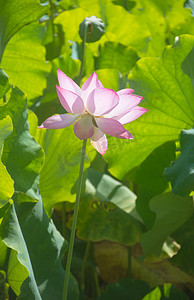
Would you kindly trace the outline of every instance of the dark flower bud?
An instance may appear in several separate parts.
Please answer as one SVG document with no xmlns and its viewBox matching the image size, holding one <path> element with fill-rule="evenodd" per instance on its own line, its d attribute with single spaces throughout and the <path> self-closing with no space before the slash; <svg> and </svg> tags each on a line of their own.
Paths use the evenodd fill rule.
<svg viewBox="0 0 194 300">
<path fill-rule="evenodd" d="M 98 41 L 103 35 L 105 33 L 104 28 L 105 30 L 105 26 L 102 20 L 94 16 L 90 16 L 92 17 L 85 18 L 79 27 L 79 34 L 82 40 L 84 40 L 85 30 L 86 32 L 86 42 L 90 43 Z"/>
</svg>

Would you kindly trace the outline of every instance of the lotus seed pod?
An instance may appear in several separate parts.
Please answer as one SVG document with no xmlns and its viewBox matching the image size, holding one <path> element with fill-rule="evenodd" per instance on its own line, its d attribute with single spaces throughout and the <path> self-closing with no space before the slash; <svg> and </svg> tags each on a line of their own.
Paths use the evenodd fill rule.
<svg viewBox="0 0 194 300">
<path fill-rule="evenodd" d="M 98 41 L 103 35 L 105 33 L 104 28 L 105 30 L 105 26 L 102 20 L 94 16 L 90 16 L 92 17 L 85 18 L 79 27 L 79 34 L 82 40 L 84 40 L 85 31 L 86 29 L 86 42 L 90 43 Z"/>
</svg>

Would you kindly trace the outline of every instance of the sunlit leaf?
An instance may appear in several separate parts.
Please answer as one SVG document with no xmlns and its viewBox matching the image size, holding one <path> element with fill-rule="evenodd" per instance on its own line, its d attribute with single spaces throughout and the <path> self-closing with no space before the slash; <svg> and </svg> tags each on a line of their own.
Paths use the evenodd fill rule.
<svg viewBox="0 0 194 300">
<path fill-rule="evenodd" d="M 173 0 L 173 3 L 171 3 L 170 8 L 166 13 L 166 17 L 168 21 L 170 34 L 169 37 L 171 43 L 173 43 L 175 37 L 180 35 L 183 34 L 194 34 L 194 19 L 191 13 L 190 9 L 184 7 L 186 1 L 185 0 L 181 0 L 179 1 Z"/>
<path fill-rule="evenodd" d="M 62 26 L 64 33 L 65 31 L 65 36 L 67 40 L 68 41 L 76 41 L 81 42 L 81 39 L 79 35 L 79 26 L 80 24 L 83 20 L 85 18 L 88 16 L 86 11 L 81 8 L 75 8 L 75 9 L 62 12 L 61 14 L 56 17 L 54 23 L 59 24 Z"/>
<path fill-rule="evenodd" d="M 146 58 L 140 59 L 135 67 L 129 76 L 131 88 L 135 89 L 135 93 L 144 97 L 144 101 L 142 105 L 150 110 L 138 119 L 125 126 L 134 136 L 134 140 L 130 141 L 126 140 L 122 140 L 120 150 L 118 146 L 110 153 L 108 150 L 104 157 L 108 161 L 110 171 L 119 178 L 123 178 L 127 172 L 140 164 L 154 149 L 168 141 L 178 140 L 181 129 L 188 129 L 193 127 L 194 117 L 194 99 L 192 82 L 190 78 L 182 72 L 182 63 L 190 52 L 194 45 L 194 37 L 185 35 L 180 38 L 173 47 L 167 47 L 160 59 L 150 58 Z"/>
<path fill-rule="evenodd" d="M 21 241 L 17 244 L 21 244 L 21 245 L 17 247 L 17 251 L 12 250 L 10 253 L 8 266 L 7 271 L 7 279 L 10 286 L 13 290 L 16 295 L 20 295 L 20 290 L 21 286 L 25 279 L 27 281 L 29 280 L 30 282 L 35 280 L 29 279 L 27 279 L 29 274 L 30 273 L 34 274 L 32 270 L 28 271 L 30 268 L 30 262 L 27 270 L 27 262 L 25 267 L 24 265 L 24 257 L 23 260 L 19 260 L 17 256 L 17 252 L 19 250 L 19 254 L 21 254 L 21 248 L 20 250 L 18 249 L 24 246 L 21 242 Z M 33 282 L 33 287 L 31 292 L 29 288 L 28 295 L 31 295 L 29 296 L 35 295 L 41 299 L 38 291 L 35 282 Z M 22 299 L 22 292 L 20 298 Z M 9 248 L 9 242 L 7 245 L 8 245 Z M 31 277 L 32 276 L 33 278 L 33 275 L 29 276 Z"/>
<path fill-rule="evenodd" d="M 132 46 L 137 49 L 141 56 L 153 56 L 157 57 L 161 55 L 164 47 L 169 43 L 173 43 L 176 36 L 187 33 L 188 34 L 194 34 L 194 25 L 193 18 L 189 10 L 184 7 L 185 0 L 175 1 L 177 0 L 167 0 L 163 1 L 159 0 L 138 0 L 134 1 L 124 1 L 122 6 L 126 9 L 127 2 L 131 4 L 130 10 L 130 14 L 125 11 L 125 14 L 120 10 L 120 19 L 123 15 L 123 27 L 116 26 L 117 22 L 111 22 L 111 26 L 108 26 L 107 30 L 114 25 L 117 38 L 122 43 Z M 143 28 L 143 32 L 139 33 L 139 28 Z M 125 20 L 130 27 L 124 25 Z M 128 34 L 128 28 L 132 28 Z M 136 24 L 131 23 L 133 19 Z M 111 12 L 106 15 L 112 15 Z M 120 26 L 122 23 L 118 22 Z M 116 4 L 115 1 L 112 2 Z M 111 29 L 113 33 L 115 32 Z"/>
<path fill-rule="evenodd" d="M 10 83 L 17 86 L 27 94 L 28 101 L 42 95 L 43 91 L 46 87 L 46 75 L 50 70 L 50 64 L 45 59 L 45 48 L 41 45 L 41 40 L 44 34 L 44 27 L 40 25 L 36 24 L 32 24 L 25 27 L 16 34 L 9 42 L 6 47 L 3 57 L 1 65 L 5 72 L 9 75 L 9 79 Z"/>
<path fill-rule="evenodd" d="M 120 73 L 116 70 L 112 69 L 100 69 L 96 71 L 97 74 L 104 87 L 108 88 L 113 89 L 116 91 L 119 90 L 119 82 L 121 78 L 121 77 Z"/>
<path fill-rule="evenodd" d="M 39 187 L 45 208 L 49 215 L 53 206 L 57 203 L 66 201 L 73 202 L 75 201 L 75 190 L 73 188 L 78 177 L 79 171 L 79 166 L 81 151 L 82 143 L 74 134 L 72 125 L 69 127 L 64 129 L 56 130 L 52 130 L 38 129 L 36 133 L 35 137 L 39 144 L 43 147 L 45 154 L 45 161 L 42 169 L 40 175 L 40 183 Z M 87 163 L 85 163 L 85 168 L 87 167 Z M 86 161 L 88 160 L 86 157 Z"/>
<path fill-rule="evenodd" d="M 115 69 L 124 74 L 128 72 L 132 69 L 136 62 L 138 58 L 136 51 L 132 48 L 115 42 L 106 42 L 103 47 L 100 48 L 100 51 L 99 56 L 96 60 L 96 68 L 99 69 Z"/>
<path fill-rule="evenodd" d="M 49 74 L 47 84 L 47 89 L 43 98 L 41 98 L 41 101 L 44 102 L 48 101 L 47 99 L 52 100 L 56 98 L 59 104 L 59 101 L 56 90 L 56 85 L 58 85 L 57 70 L 58 69 L 59 69 L 63 72 L 69 77 L 73 79 L 79 75 L 80 65 L 80 61 L 77 59 L 73 59 L 71 56 L 71 52 L 67 53 L 67 50 L 64 54 L 52 60 L 52 72 Z"/>
<path fill-rule="evenodd" d="M 102 45 L 105 41 L 114 42 L 118 42 L 124 45 L 132 47 L 137 51 L 140 56 L 152 56 L 157 57 L 161 55 L 164 47 L 168 44 L 174 42 L 175 36 L 186 33 L 194 34 L 194 22 L 189 10 L 184 7 L 184 0 L 178 1 L 155 1 L 151 0 L 121 1 L 104 1 L 94 0 L 92 5 L 88 5 L 88 0 L 78 0 L 77 3 L 78 7 L 70 11 L 65 11 L 56 18 L 55 22 L 62 25 L 63 29 L 68 40 L 80 42 L 80 38 L 78 34 L 79 25 L 86 16 L 94 15 L 102 19 L 106 25 L 105 30 L 105 34 L 100 41 L 95 43 L 90 47 L 96 56 L 98 45 Z"/>
<path fill-rule="evenodd" d="M 6 264 L 7 252 L 8 248 L 7 247 L 2 240 L 0 236 L 0 249 L 1 253 L 0 260 L 0 269 L 2 270 L 6 268 L 7 267 Z"/>
<path fill-rule="evenodd" d="M 80 65 L 81 65 L 79 60 L 78 59 L 74 59 L 72 58 L 70 53 L 64 53 L 64 54 L 57 58 L 53 60 L 52 65 L 53 63 L 53 73 L 55 73 L 56 79 L 57 81 L 57 69 L 59 69 L 65 73 L 68 76 L 72 78 L 73 78 L 79 75 L 79 73 Z M 56 91 L 56 84 L 55 86 L 55 93 Z"/>
<path fill-rule="evenodd" d="M 161 298 L 161 292 L 159 287 L 156 287 L 155 289 L 146 295 L 143 299 L 144 300 L 160 300 Z"/>
<path fill-rule="evenodd" d="M 1 177 L 0 184 L 0 207 L 1 207 L 11 198 L 13 193 L 14 193 L 14 183 L 12 179 L 8 173 L 5 166 L 3 164 L 0 159 L 0 179 Z M 7 116 L 0 120 L 0 158 L 1 158 L 3 147 L 4 140 L 11 134 L 12 130 L 12 124 L 11 120 L 9 116 Z"/>
<path fill-rule="evenodd" d="M 163 16 L 156 6 L 148 1 L 138 1 L 139 3 L 128 13 L 122 6 L 112 5 L 107 12 L 107 17 L 109 24 L 106 31 L 109 31 L 115 35 L 115 39 L 124 44 L 132 47 L 138 51 L 141 56 L 157 56 L 161 55 L 162 51 L 166 44 L 165 39 L 166 22 Z"/>
<path fill-rule="evenodd" d="M 165 295 L 162 297 L 165 299 L 180 300 L 178 299 L 183 300 L 189 300 L 189 297 L 181 291 L 178 289 L 173 285 L 169 284 L 165 284 L 161 289 L 163 293 L 161 294 Z"/>
<path fill-rule="evenodd" d="M 136 202 L 136 195 L 120 182 L 114 179 L 110 176 L 99 172 L 91 168 L 90 167 L 87 171 L 87 178 L 85 191 L 86 193 L 92 195 L 97 201 L 97 199 L 102 202 L 108 202 L 113 203 L 124 211 L 131 214 L 135 208 Z"/>
<path fill-rule="evenodd" d="M 17 2 L 13 0 L 1 0 L 0 3 L 1 10 L 0 11 L 0 61 L 4 50 L 7 43 L 14 34 L 25 25 L 26 25 L 34 21 L 35 21 L 47 12 L 48 8 L 48 6 L 41 6 L 39 2 L 40 1 L 32 0 L 26 0 L 25 2 L 21 0 L 17 0 Z"/>
<path fill-rule="evenodd" d="M 177 0 L 167 0 L 163 1 L 159 0 L 136 0 L 136 6 L 132 9 L 131 13 L 139 17 L 139 23 L 141 22 L 147 30 L 148 34 L 148 46 L 145 53 L 142 53 L 143 56 L 157 56 L 161 55 L 164 47 L 169 44 L 173 44 L 175 37 L 184 34 L 194 34 L 194 25 L 193 18 L 189 10 L 184 7 L 185 0 L 175 1 Z"/>
<path fill-rule="evenodd" d="M 27 194 L 32 198 L 39 199 L 38 182 L 39 176 L 38 174 L 42 165 L 43 161 L 43 152 L 41 146 L 37 144 L 33 137 L 29 134 L 28 125 L 27 102 L 25 96 L 19 89 L 15 88 L 12 91 L 10 100 L 6 105 L 2 107 L 0 114 L 1 118 L 7 115 L 11 117 L 13 125 L 13 131 L 11 135 L 5 140 L 3 153 L 2 160 L 6 167 L 9 173 L 14 181 L 14 186 L 16 191 L 21 191 Z"/>
</svg>

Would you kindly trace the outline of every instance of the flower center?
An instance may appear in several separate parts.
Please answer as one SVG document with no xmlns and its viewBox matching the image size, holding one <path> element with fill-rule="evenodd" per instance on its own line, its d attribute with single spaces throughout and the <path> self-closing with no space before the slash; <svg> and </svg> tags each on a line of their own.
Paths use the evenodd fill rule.
<svg viewBox="0 0 194 300">
<path fill-rule="evenodd" d="M 97 124 L 93 116 L 92 118 L 92 122 L 94 126 L 98 128 Z"/>
<path fill-rule="evenodd" d="M 84 106 L 84 110 L 86 114 L 92 117 L 92 122 L 95 127 L 98 128 L 98 126 L 95 120 L 95 118 L 104 118 L 104 116 L 95 116 L 87 111 L 85 107 Z M 85 115 L 80 116 L 82 117 Z"/>
</svg>

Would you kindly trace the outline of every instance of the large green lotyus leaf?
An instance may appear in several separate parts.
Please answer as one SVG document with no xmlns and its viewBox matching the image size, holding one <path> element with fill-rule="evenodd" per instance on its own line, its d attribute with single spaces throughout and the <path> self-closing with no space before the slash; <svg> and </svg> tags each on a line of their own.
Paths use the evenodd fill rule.
<svg viewBox="0 0 194 300">
<path fill-rule="evenodd" d="M 46 212 L 50 215 L 53 206 L 57 203 L 66 201 L 73 202 L 75 201 L 75 195 L 76 189 L 74 188 L 79 172 L 79 167 L 82 143 L 74 134 L 72 125 L 70 127 L 62 129 L 55 130 L 51 129 L 48 130 L 44 129 L 34 129 L 34 135 L 38 143 L 43 147 L 45 155 L 45 161 L 40 173 L 40 186 L 39 184 L 40 191 L 43 201 Z M 86 160 L 84 168 L 88 167 L 89 161 L 86 155 Z"/>
<path fill-rule="evenodd" d="M 194 36 L 184 35 L 177 40 L 173 46 L 168 46 L 164 51 L 162 57 L 158 59 L 154 58 L 144 58 L 139 60 L 136 66 L 129 75 L 130 87 L 134 89 L 136 94 L 143 96 L 144 99 L 141 105 L 146 107 L 149 111 L 138 119 L 125 126 L 134 136 L 134 141 L 122 140 L 119 145 L 115 140 L 117 146 L 112 152 L 108 151 L 104 156 L 108 163 L 110 171 L 117 177 L 122 178 L 133 168 L 141 164 L 144 159 L 157 147 L 169 141 L 178 140 L 181 129 L 188 129 L 194 126 L 194 98 L 192 82 L 191 78 L 183 72 L 182 65 L 185 60 L 194 47 Z"/>
<path fill-rule="evenodd" d="M 27 1 L 19 0 L 0 0 L 0 62 L 7 43 L 14 34 L 20 29 L 24 26 L 34 21 L 35 21 L 46 13 L 48 9 L 48 5 L 46 6 L 40 5 L 40 2 L 35 0 L 25 0 Z"/>
<path fill-rule="evenodd" d="M 193 212 L 193 201 L 192 197 L 186 197 L 175 195 L 171 192 L 159 195 L 152 198 L 150 202 L 150 207 L 152 211 L 156 214 L 156 218 L 153 226 L 150 231 L 143 234 L 141 238 L 141 242 L 144 250 L 144 254 L 147 255 L 155 254 L 159 256 L 163 244 L 169 235 L 171 234 L 186 222 L 191 216 Z"/>
<path fill-rule="evenodd" d="M 136 51 L 132 48 L 119 43 L 113 42 L 107 42 L 102 46 L 100 47 L 99 51 L 99 55 L 96 59 L 96 68 L 99 69 L 107 69 L 107 68 L 111 69 L 115 69 L 119 71 L 123 74 L 128 73 L 134 66 L 138 58 Z"/>
<path fill-rule="evenodd" d="M 16 191 L 20 191 L 26 193 L 31 197 L 35 199 L 39 199 L 38 182 L 40 169 L 42 165 L 43 161 L 43 151 L 41 147 L 34 139 L 29 133 L 28 117 L 27 108 L 27 101 L 25 96 L 21 90 L 14 88 L 11 93 L 11 96 L 7 104 L 2 107 L 0 113 L 0 119 L 8 115 L 11 117 L 13 125 L 13 131 L 11 135 L 6 139 L 4 145 L 4 149 L 2 157 L 2 161 L 6 167 L 9 173 L 14 181 L 14 186 Z"/>
<path fill-rule="evenodd" d="M 179 157 L 169 168 L 165 169 L 165 170 L 164 174 L 169 181 L 171 181 L 173 193 L 184 196 L 190 194 L 190 192 L 194 191 L 194 129 L 189 129 L 191 130 L 183 130 L 181 133 L 180 141 L 181 147 L 181 153 Z"/>
<path fill-rule="evenodd" d="M 86 190 L 81 200 L 77 226 L 77 236 L 82 239 L 93 241 L 100 241 L 104 240 L 114 241 L 129 246 L 133 245 L 139 241 L 142 230 L 142 225 L 135 210 L 135 202 L 136 196 L 126 187 L 116 180 L 109 176 L 96 171 L 93 169 L 88 169 L 88 178 L 86 181 Z"/>
<path fill-rule="evenodd" d="M 1 225 L 0 230 L 1 237 L 4 242 L 9 248 L 13 249 L 10 256 L 9 260 L 8 269 L 8 281 L 10 285 L 16 294 L 16 295 L 20 295 L 20 288 L 23 281 L 27 279 L 29 287 L 26 296 L 27 296 L 33 299 L 42 300 L 35 280 L 31 262 L 26 243 L 25 243 L 16 213 L 15 208 L 13 203 L 4 216 L 3 221 Z M 17 271 L 14 270 L 14 267 L 17 268 Z M 16 255 L 16 250 L 18 254 Z"/>
<path fill-rule="evenodd" d="M 44 210 L 41 199 L 37 203 L 23 193 L 18 193 L 14 195 L 14 204 L 11 205 L 5 214 L 0 229 L 1 237 L 4 242 L 11 250 L 8 262 L 7 278 L 10 285 L 18 297 L 18 299 L 24 300 L 28 299 L 55 300 L 61 299 L 62 295 L 65 272 L 61 263 L 62 256 L 67 249 L 67 244 L 59 233 L 51 220 L 47 216 Z M 71 275 L 70 279 L 69 292 L 69 298 L 77 300 L 79 296 L 78 286 L 74 278 Z"/>
<path fill-rule="evenodd" d="M 0 209 L 4 204 L 8 203 L 7 202 L 12 196 L 14 192 L 14 183 L 11 177 L 7 171 L 6 168 L 0 160 L 0 205 Z M 4 141 L 6 138 L 6 137 L 10 135 L 12 131 L 12 124 L 11 120 L 9 116 L 7 116 L 2 119 L 0 119 L 0 159 L 2 154 Z"/>
<path fill-rule="evenodd" d="M 167 189 L 169 185 L 167 179 L 163 175 L 164 169 L 170 166 L 171 162 L 175 159 L 175 152 L 176 148 L 174 142 L 167 142 L 154 150 L 143 162 L 137 169 L 135 176 L 135 181 L 138 186 L 137 193 L 137 199 L 136 204 L 138 212 L 142 218 L 148 230 L 153 226 L 155 218 L 154 212 L 150 210 L 149 201 L 150 203 L 151 198 L 163 192 Z"/>
<path fill-rule="evenodd" d="M 39 24 L 31 24 L 24 27 L 11 39 L 7 45 L 2 59 L 1 66 L 8 75 L 10 84 L 19 87 L 22 91 L 26 93 L 28 101 L 28 107 L 33 103 L 33 99 L 37 97 L 42 95 L 47 83 L 46 76 L 50 69 L 50 63 L 46 61 L 45 56 L 46 52 L 44 47 L 42 44 L 42 39 L 44 35 L 45 31 L 44 27 Z"/>
<path fill-rule="evenodd" d="M 4 100 L 2 99 L 1 98 L 3 98 L 6 93 L 9 89 L 10 87 L 7 74 L 1 69 L 0 68 L 0 105 L 3 105 L 4 104 Z"/>
<path fill-rule="evenodd" d="M 184 8 L 185 0 L 168 0 L 162 1 L 148 0 L 124 1 L 116 0 L 112 1 L 108 0 L 94 0 L 92 5 L 88 5 L 88 0 L 78 0 L 77 3 L 79 7 L 77 10 L 72 13 L 74 22 L 75 26 L 73 32 L 75 32 L 74 36 L 77 40 L 76 29 L 78 19 L 74 18 L 75 14 L 78 17 L 81 13 L 86 12 L 90 15 L 95 15 L 101 18 L 106 25 L 105 31 L 106 33 L 99 42 L 92 46 L 93 51 L 97 51 L 97 46 L 107 41 L 110 42 L 118 42 L 124 45 L 132 47 L 138 52 L 139 56 L 159 57 L 167 44 L 173 43 L 175 36 L 177 36 L 185 33 L 194 34 L 194 25 L 193 18 L 189 9 Z M 72 15 L 65 11 L 63 17 L 58 18 L 68 36 L 73 34 L 68 30 L 69 24 L 65 24 L 65 20 Z"/>
<path fill-rule="evenodd" d="M 5 166 L 4 165 L 1 161 L 2 151 L 3 153 L 4 140 L 12 133 L 13 129 L 13 127 L 11 119 L 6 113 L 5 115 L 0 117 L 0 179 L 1 177 L 0 184 L 0 207 L 1 207 L 8 202 L 7 201 L 11 198 L 13 193 L 14 193 L 14 183 L 11 177 L 7 171 Z M 9 89 L 9 85 L 8 78 L 5 72 L 1 69 L 0 70 L 0 99 L 3 97 L 8 90 Z M 0 105 L 4 105 L 4 99 L 1 103 L 1 99 L 0 101 Z"/>
<path fill-rule="evenodd" d="M 127 187 L 117 180 L 114 179 L 110 176 L 106 174 L 100 172 L 92 168 L 88 168 L 87 173 L 87 178 L 86 182 L 85 193 L 91 195 L 95 199 L 108 204 L 108 203 L 112 203 L 123 210 L 124 211 L 133 215 L 138 218 L 138 217 L 135 211 L 136 201 L 136 195 Z"/>
</svg>

